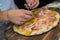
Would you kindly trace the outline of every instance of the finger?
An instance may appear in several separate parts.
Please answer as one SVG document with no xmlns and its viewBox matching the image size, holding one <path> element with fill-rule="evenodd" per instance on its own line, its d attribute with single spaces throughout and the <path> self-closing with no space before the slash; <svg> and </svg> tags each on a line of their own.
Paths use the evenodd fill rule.
<svg viewBox="0 0 60 40">
<path fill-rule="evenodd" d="M 28 15 L 31 15 L 31 17 L 33 12 L 31 11 L 25 10 L 21 11 L 23 12 L 23 15 L 20 16 Z"/>
<path fill-rule="evenodd" d="M 26 10 L 25 15 L 29 15 L 32 16 L 33 14 L 33 12 L 29 11 L 27 11 Z"/>
<path fill-rule="evenodd" d="M 31 19 L 33 17 L 29 15 L 23 15 L 25 16 L 21 16 L 19 20 L 19 21 L 24 22 L 25 22 Z"/>
<path fill-rule="evenodd" d="M 36 1 L 31 5 L 33 7 L 31 8 L 36 7 L 37 7 L 39 3 L 39 1 L 38 0 L 34 0 Z"/>
<path fill-rule="evenodd" d="M 29 20 L 33 17 L 29 15 L 25 15 L 24 19 Z"/>
<path fill-rule="evenodd" d="M 23 18 L 25 17 L 21 17 L 17 20 L 21 22 L 23 22 L 27 20 Z"/>
<path fill-rule="evenodd" d="M 35 0 L 26 0 L 26 2 L 29 8 L 31 6 L 34 1 Z"/>
<path fill-rule="evenodd" d="M 32 8 L 36 8 L 39 4 L 39 0 L 35 0 L 30 7 Z"/>
<path fill-rule="evenodd" d="M 28 5 L 26 4 L 24 4 L 25 8 L 29 9 Z"/>
<path fill-rule="evenodd" d="M 38 3 L 37 1 L 35 5 L 34 3 L 34 7 L 33 5 L 32 9 L 36 8 L 39 4 L 39 0 Z"/>
<path fill-rule="evenodd" d="M 36 0 L 34 0 L 34 1 L 30 3 L 30 7 L 34 6 L 36 4 Z"/>
<path fill-rule="evenodd" d="M 35 1 L 33 0 L 26 0 L 26 3 L 29 4 Z"/>
<path fill-rule="evenodd" d="M 25 19 L 21 19 L 21 18 L 13 23 L 18 24 L 22 24 L 27 20 Z"/>
<path fill-rule="evenodd" d="M 37 1 L 33 0 L 27 1 L 29 0 L 25 1 L 27 2 L 28 7 L 32 7 L 32 3 L 33 4 Z"/>
<path fill-rule="evenodd" d="M 27 3 L 29 3 L 29 0 L 26 0 Z"/>
</svg>

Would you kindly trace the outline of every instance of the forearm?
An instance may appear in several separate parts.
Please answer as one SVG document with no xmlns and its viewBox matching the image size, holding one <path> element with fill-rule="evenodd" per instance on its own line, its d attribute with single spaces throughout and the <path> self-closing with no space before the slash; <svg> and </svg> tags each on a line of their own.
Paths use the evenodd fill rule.
<svg viewBox="0 0 60 40">
<path fill-rule="evenodd" d="M 7 21 L 7 11 L 3 11 L 5 12 L 0 12 L 0 22 Z"/>
</svg>

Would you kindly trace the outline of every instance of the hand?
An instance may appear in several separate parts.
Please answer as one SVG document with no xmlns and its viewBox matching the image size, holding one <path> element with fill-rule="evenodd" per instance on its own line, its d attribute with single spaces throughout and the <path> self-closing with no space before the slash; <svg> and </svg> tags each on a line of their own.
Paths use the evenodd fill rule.
<svg viewBox="0 0 60 40">
<path fill-rule="evenodd" d="M 26 2 L 25 6 L 28 10 L 29 8 L 32 9 L 36 8 L 39 4 L 39 0 L 26 0 Z"/>
<path fill-rule="evenodd" d="M 32 18 L 32 12 L 30 11 L 25 10 L 21 9 L 22 10 L 12 10 L 8 11 L 8 20 L 16 24 L 21 24 L 28 20 Z"/>
</svg>

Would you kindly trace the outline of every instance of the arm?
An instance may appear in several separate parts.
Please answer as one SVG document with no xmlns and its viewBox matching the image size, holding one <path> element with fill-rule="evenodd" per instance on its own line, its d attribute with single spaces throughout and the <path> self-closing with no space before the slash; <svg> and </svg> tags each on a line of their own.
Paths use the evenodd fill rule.
<svg viewBox="0 0 60 40">
<path fill-rule="evenodd" d="M 32 18 L 32 12 L 27 10 L 22 9 L 18 9 L 16 10 L 10 10 L 2 12 L 0 12 L 0 22 L 9 21 L 15 24 L 22 24 L 26 21 Z"/>
<path fill-rule="evenodd" d="M 8 21 L 7 18 L 7 11 L 2 11 L 4 12 L 0 12 L 0 22 L 7 21 Z"/>
</svg>

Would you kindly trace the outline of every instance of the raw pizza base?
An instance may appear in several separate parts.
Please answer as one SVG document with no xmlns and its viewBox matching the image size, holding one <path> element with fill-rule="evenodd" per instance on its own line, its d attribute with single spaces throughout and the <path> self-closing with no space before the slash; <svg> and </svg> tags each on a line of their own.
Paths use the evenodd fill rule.
<svg viewBox="0 0 60 40">
<path fill-rule="evenodd" d="M 54 23 L 52 23 L 52 25 L 49 26 L 43 27 L 41 29 L 37 31 L 36 29 L 36 30 L 31 33 L 30 34 L 27 32 L 24 34 L 24 32 L 19 30 L 18 27 L 15 25 L 13 26 L 13 29 L 16 32 L 20 34 L 21 34 L 26 36 L 38 35 L 38 34 L 41 34 L 44 33 L 52 29 L 52 28 L 54 28 L 58 23 L 59 22 L 59 13 L 56 12 L 57 15 L 56 15 L 57 20 L 56 21 L 54 21 Z M 26 33 L 27 35 L 25 35 Z M 28 35 L 29 34 L 29 35 Z"/>
</svg>

